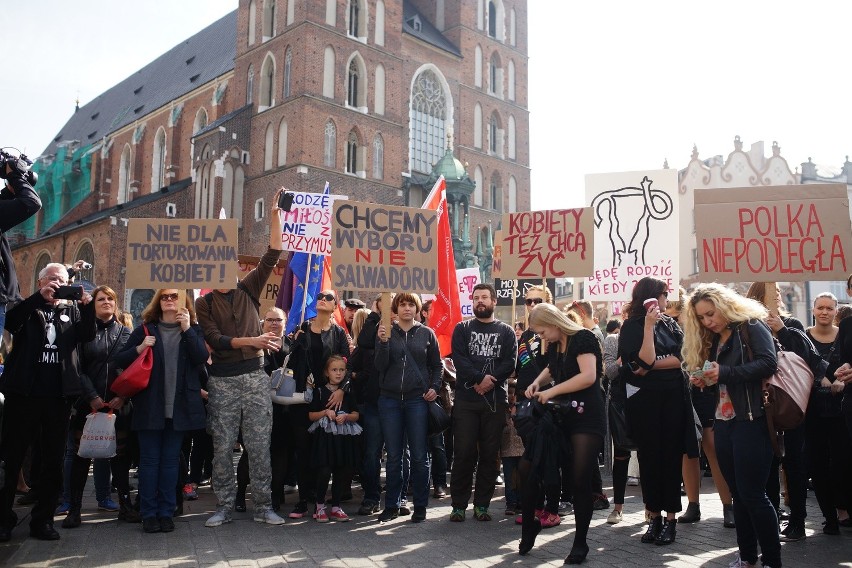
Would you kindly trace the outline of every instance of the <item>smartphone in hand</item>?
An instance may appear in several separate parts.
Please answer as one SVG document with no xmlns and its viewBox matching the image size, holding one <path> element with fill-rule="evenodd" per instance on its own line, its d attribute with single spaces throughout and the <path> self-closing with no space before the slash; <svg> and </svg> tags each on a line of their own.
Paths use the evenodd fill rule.
<svg viewBox="0 0 852 568">
<path fill-rule="evenodd" d="M 75 300 L 81 300 L 83 295 L 83 287 L 78 285 L 66 285 L 60 286 L 55 290 L 53 297 L 56 299 Z"/>
</svg>

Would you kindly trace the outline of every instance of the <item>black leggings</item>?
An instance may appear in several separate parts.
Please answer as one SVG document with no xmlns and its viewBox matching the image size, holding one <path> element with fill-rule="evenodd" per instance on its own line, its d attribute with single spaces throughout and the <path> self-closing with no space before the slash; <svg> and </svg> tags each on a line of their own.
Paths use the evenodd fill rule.
<svg viewBox="0 0 852 568">
<path fill-rule="evenodd" d="M 343 493 L 350 488 L 353 471 L 353 466 L 338 466 L 334 467 L 324 466 L 316 468 L 316 497 L 319 505 L 325 502 L 325 497 L 328 487 L 329 481 L 332 480 L 331 503 L 331 507 L 339 507 Z"/>
<path fill-rule="evenodd" d="M 586 539 L 593 512 L 593 492 L 592 485 L 593 469 L 597 469 L 597 457 L 604 443 L 600 435 L 585 433 L 578 433 L 569 435 L 572 450 L 571 471 L 573 502 L 576 528 L 573 548 L 586 548 Z M 523 481 L 521 501 L 523 518 L 532 518 L 541 492 L 541 474 L 532 470 L 532 463 L 524 457 L 519 464 L 519 473 Z"/>
<path fill-rule="evenodd" d="M 624 503 L 630 457 L 630 451 L 614 446 L 614 458 L 612 468 L 613 492 L 614 500 L 614 504 L 623 505 Z"/>
</svg>

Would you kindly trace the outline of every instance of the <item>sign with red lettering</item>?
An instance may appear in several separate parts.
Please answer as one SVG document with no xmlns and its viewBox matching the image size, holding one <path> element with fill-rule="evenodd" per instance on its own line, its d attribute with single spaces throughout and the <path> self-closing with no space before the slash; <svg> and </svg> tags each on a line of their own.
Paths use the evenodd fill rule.
<svg viewBox="0 0 852 568">
<path fill-rule="evenodd" d="M 342 195 L 332 195 L 320 193 L 293 192 L 294 197 L 290 212 L 281 212 L 282 220 L 282 243 L 281 250 L 326 255 L 331 254 L 331 210 L 334 200 L 347 199 Z"/>
<path fill-rule="evenodd" d="M 438 285 L 437 258 L 438 251 L 437 232 L 437 211 L 343 200 L 334 202 L 332 220 L 332 288 L 340 290 L 386 292 L 434 293 Z"/>
<path fill-rule="evenodd" d="M 591 208 L 508 213 L 503 215 L 500 241 L 501 245 L 499 275 L 505 278 L 541 278 L 585 276 L 591 272 L 593 265 L 593 225 Z"/>
<path fill-rule="evenodd" d="M 593 301 L 628 301 L 635 283 L 643 277 L 650 276 L 669 283 L 669 296 L 674 299 L 678 292 L 679 216 L 675 203 L 678 181 L 676 169 L 586 175 L 586 197 L 593 210 L 595 247 L 594 270 L 585 275 L 584 298 Z"/>
<path fill-rule="evenodd" d="M 850 248 L 852 244 L 852 225 L 849 214 L 849 200 L 845 184 L 820 184 L 738 188 L 695 189 L 695 223 L 699 269 L 703 278 L 746 282 L 757 281 L 782 281 L 845 280 L 850 272 Z"/>
<path fill-rule="evenodd" d="M 473 311 L 472 295 L 473 287 L 480 282 L 481 275 L 478 267 L 471 268 L 457 269 L 456 274 L 458 285 L 461 314 L 463 319 L 468 319 L 474 316 Z"/>
</svg>

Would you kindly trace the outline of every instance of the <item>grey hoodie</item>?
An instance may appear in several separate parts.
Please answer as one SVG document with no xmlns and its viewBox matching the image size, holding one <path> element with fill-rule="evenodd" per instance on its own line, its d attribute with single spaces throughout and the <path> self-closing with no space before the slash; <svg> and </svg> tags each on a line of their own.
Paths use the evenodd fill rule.
<svg viewBox="0 0 852 568">
<path fill-rule="evenodd" d="M 438 391 L 441 384 L 442 368 L 439 347 L 434 332 L 417 321 L 408 332 L 403 331 L 397 324 L 393 324 L 388 342 L 376 341 L 375 360 L 375 368 L 380 374 L 379 382 L 381 395 L 389 398 L 402 399 L 422 396 L 430 387 Z"/>
</svg>

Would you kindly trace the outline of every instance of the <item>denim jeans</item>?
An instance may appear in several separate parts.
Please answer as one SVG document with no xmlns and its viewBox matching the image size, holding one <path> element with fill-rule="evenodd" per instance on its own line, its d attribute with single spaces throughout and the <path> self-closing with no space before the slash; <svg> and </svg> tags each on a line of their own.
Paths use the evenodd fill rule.
<svg viewBox="0 0 852 568">
<path fill-rule="evenodd" d="M 420 396 L 408 399 L 401 400 L 380 396 L 378 403 L 381 423 L 387 451 L 386 481 L 387 481 L 385 508 L 399 508 L 403 496 L 403 458 L 406 439 L 408 443 L 411 459 L 411 478 L 414 507 L 426 507 L 428 503 L 429 487 L 429 467 L 427 449 L 428 419 L 426 401 Z"/>
<path fill-rule="evenodd" d="M 758 563 L 758 542 L 762 553 L 763 565 L 775 568 L 781 566 L 781 550 L 776 511 L 766 493 L 766 485 L 769 475 L 773 454 L 765 417 L 754 420 L 716 420 L 714 424 L 715 446 L 720 469 L 731 490 L 740 558 L 745 562 Z"/>
<path fill-rule="evenodd" d="M 431 459 L 431 475 L 433 487 L 447 487 L 447 474 L 448 470 L 447 463 L 447 459 L 444 442 L 444 433 L 439 433 L 429 437 L 429 448 Z"/>
<path fill-rule="evenodd" d="M 137 432 L 140 456 L 138 471 L 138 481 L 140 501 L 140 513 L 143 518 L 164 517 L 171 517 L 176 507 L 176 493 L 179 465 L 179 458 L 185 432 L 173 430 L 172 420 L 167 419 L 165 427 L 161 430 L 141 430 Z"/>
<path fill-rule="evenodd" d="M 368 502 L 378 504 L 381 498 L 380 494 L 381 490 L 380 483 L 381 455 L 384 441 L 377 403 L 366 403 L 359 405 L 360 422 L 363 429 L 362 435 L 364 444 L 364 458 L 361 470 L 361 481 L 364 492 L 364 503 Z"/>
<path fill-rule="evenodd" d="M 517 488 L 513 480 L 514 474 L 517 470 L 521 457 L 503 457 L 502 462 L 503 470 L 506 506 L 513 505 L 518 505 L 520 502 L 520 487 Z"/>
</svg>

